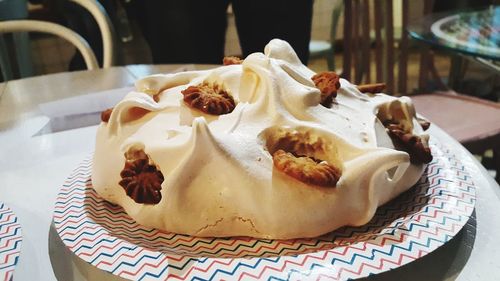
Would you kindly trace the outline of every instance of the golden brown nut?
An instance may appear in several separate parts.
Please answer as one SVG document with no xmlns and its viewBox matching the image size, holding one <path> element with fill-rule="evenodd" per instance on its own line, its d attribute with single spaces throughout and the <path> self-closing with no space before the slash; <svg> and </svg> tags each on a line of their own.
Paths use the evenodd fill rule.
<svg viewBox="0 0 500 281">
<path fill-rule="evenodd" d="M 108 108 L 110 109 L 107 109 L 101 112 L 101 120 L 104 122 L 108 122 L 110 118 L 110 116 L 112 112 L 113 108 Z"/>
<path fill-rule="evenodd" d="M 316 86 L 321 92 L 321 105 L 328 106 L 332 103 L 332 99 L 337 96 L 337 91 L 341 86 L 339 81 L 340 77 L 334 72 L 328 71 L 330 72 L 322 72 L 315 75 L 311 78 Z"/>
<path fill-rule="evenodd" d="M 384 83 L 374 83 L 372 84 L 368 84 L 358 85 L 357 88 L 360 92 L 365 93 L 379 93 L 386 89 L 386 84 Z"/>
<path fill-rule="evenodd" d="M 223 58 L 223 65 L 229 65 L 242 64 L 243 60 L 242 61 L 239 57 L 231 56 L 227 56 Z"/>
<path fill-rule="evenodd" d="M 209 114 L 216 115 L 221 115 L 229 113 L 233 111 L 236 105 L 234 100 L 232 96 L 225 90 L 221 86 L 214 84 L 203 83 L 196 86 L 190 86 L 186 89 L 180 92 L 184 95 L 183 101 L 188 105 Z"/>
<path fill-rule="evenodd" d="M 423 118 L 417 118 L 418 123 L 419 123 L 424 131 L 425 131 L 429 128 L 431 124 L 430 121 L 427 120 Z"/>
<path fill-rule="evenodd" d="M 312 138 L 311 134 L 306 131 L 306 132 L 294 130 L 283 129 L 278 131 L 278 132 L 273 139 L 269 139 L 268 143 L 270 151 L 275 151 L 279 149 L 289 152 L 299 156 L 309 156 L 313 157 L 317 152 L 321 153 L 325 151 L 324 143 L 322 138 Z"/>
<path fill-rule="evenodd" d="M 391 124 L 387 126 L 388 133 L 395 145 L 396 149 L 402 150 L 406 152 L 410 155 L 410 162 L 414 164 L 422 164 L 431 162 L 433 158 L 431 152 L 430 148 L 423 143 L 421 137 L 415 135 L 410 132 L 405 132 L 401 125 L 395 124 Z"/>
<path fill-rule="evenodd" d="M 273 161 L 276 168 L 288 175 L 304 183 L 327 187 L 334 187 L 337 183 L 341 174 L 340 170 L 325 161 L 319 162 L 310 157 L 297 157 L 290 153 L 284 151 L 280 149 L 273 154 Z"/>
<path fill-rule="evenodd" d="M 122 179 L 119 183 L 124 189 L 127 195 L 133 199 L 136 203 L 153 204 L 159 203 L 162 197 L 160 192 L 162 183 L 164 178 L 161 172 L 153 165 L 149 164 L 149 159 L 139 159 L 132 161 L 127 161 L 120 175 Z"/>
</svg>

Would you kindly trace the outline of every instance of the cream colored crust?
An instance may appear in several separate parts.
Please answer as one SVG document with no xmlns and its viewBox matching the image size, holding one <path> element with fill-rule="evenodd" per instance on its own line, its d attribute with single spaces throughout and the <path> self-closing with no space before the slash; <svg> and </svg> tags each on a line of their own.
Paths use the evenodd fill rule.
<svg viewBox="0 0 500 281">
<path fill-rule="evenodd" d="M 423 166 L 410 165 L 408 154 L 394 150 L 383 126 L 377 122 L 376 114 L 380 109 L 386 115 L 399 114 L 417 135 L 423 133 L 416 122 L 414 109 L 408 98 L 394 98 L 382 94 L 370 95 L 362 94 L 346 80 L 341 79 L 341 88 L 331 109 L 319 105 L 320 94 L 310 79 L 315 73 L 303 66 L 287 42 L 273 39 L 266 47 L 265 54 L 255 53 L 246 58 L 242 65 L 223 66 L 212 70 L 150 76 L 136 82 L 137 91 L 129 93 L 114 109 L 108 123 L 101 123 L 98 129 L 92 175 L 93 186 L 102 197 L 111 202 L 123 206 L 126 212 L 140 224 L 168 231 L 198 236 L 246 236 L 283 239 L 318 236 L 345 225 L 362 225 L 369 221 L 378 207 L 412 186 L 421 176 Z M 280 127 L 309 132 L 326 140 L 332 152 L 329 156 L 343 171 L 336 188 L 329 188 L 306 185 L 276 170 L 266 146 L 266 140 Z M 124 189 L 118 184 L 125 161 L 124 154 L 130 147 L 143 148 L 165 177 L 162 187 L 162 200 L 156 205 L 137 204 L 125 194 Z M 182 101 L 182 89 L 203 82 L 216 82 L 223 85 L 234 97 L 237 105 L 232 113 L 220 116 L 210 116 L 189 108 Z M 150 112 L 139 118 L 129 111 L 136 106 Z M 398 170 L 390 177 L 387 171 L 396 166 Z M 159 101 L 155 102 L 151 96 L 159 92 Z"/>
</svg>

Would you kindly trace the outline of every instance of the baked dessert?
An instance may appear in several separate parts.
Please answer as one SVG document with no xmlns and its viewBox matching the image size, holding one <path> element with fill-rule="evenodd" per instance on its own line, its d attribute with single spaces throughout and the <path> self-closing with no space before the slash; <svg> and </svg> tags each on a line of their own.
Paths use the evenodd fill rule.
<svg viewBox="0 0 500 281">
<path fill-rule="evenodd" d="M 432 159 L 428 143 L 428 135 L 424 133 L 425 121 L 417 119 L 413 105 L 408 97 L 397 98 L 378 93 L 383 85 L 353 85 L 332 72 L 315 73 L 302 64 L 288 43 L 275 39 L 266 46 L 264 53 L 253 53 L 243 60 L 230 58 L 225 65 L 211 70 L 152 75 L 136 81 L 136 90 L 129 93 L 113 108 L 103 113 L 103 121 L 98 128 L 92 172 L 93 187 L 105 199 L 124 208 L 138 223 L 166 231 L 196 236 L 245 236 L 282 239 L 318 236 L 345 225 L 363 225 L 372 218 L 377 208 L 411 187 L 420 178 L 425 164 Z"/>
</svg>

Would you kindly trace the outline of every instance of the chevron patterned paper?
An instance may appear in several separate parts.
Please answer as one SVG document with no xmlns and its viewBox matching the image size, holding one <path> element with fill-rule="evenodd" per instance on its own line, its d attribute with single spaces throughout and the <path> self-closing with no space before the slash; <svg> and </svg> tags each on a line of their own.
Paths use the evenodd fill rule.
<svg viewBox="0 0 500 281">
<path fill-rule="evenodd" d="M 165 279 L 176 280 L 341 280 L 358 278 L 390 270 L 420 258 L 450 240 L 466 223 L 474 208 L 475 200 L 475 186 L 464 166 L 445 146 L 432 144 L 434 159 L 416 186 L 380 208 L 369 223 L 360 227 L 345 227 L 321 237 L 312 239 L 278 240 L 266 240 L 243 237 L 229 238 L 200 238 L 164 232 L 138 225 L 118 206 L 110 204 L 99 197 L 93 189 L 90 177 L 91 160 L 84 161 L 73 173 L 62 187 L 55 206 L 54 221 L 57 231 L 67 247 L 79 257 L 102 270 L 133 280 Z"/>
<path fill-rule="evenodd" d="M 10 208 L 7 207 L 4 203 L 0 202 L 0 280 L 8 281 L 12 278 L 15 266 L 17 263 L 19 258 L 21 247 L 22 238 L 21 227 L 17 218 Z"/>
</svg>

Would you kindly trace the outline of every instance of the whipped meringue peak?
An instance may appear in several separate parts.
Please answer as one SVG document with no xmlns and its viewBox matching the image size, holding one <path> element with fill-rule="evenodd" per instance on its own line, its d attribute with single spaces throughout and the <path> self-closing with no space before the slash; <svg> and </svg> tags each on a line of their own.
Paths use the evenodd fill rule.
<svg viewBox="0 0 500 281">
<path fill-rule="evenodd" d="M 420 125 L 410 98 L 398 98 L 379 93 L 361 93 L 356 86 L 332 74 L 326 74 L 321 86 L 311 78 L 317 74 L 302 64 L 289 44 L 274 38 L 265 48 L 264 53 L 251 54 L 240 63 L 221 66 L 210 70 L 154 75 L 142 78 L 135 83 L 135 90 L 126 95 L 113 109 L 110 116 L 98 126 L 92 172 L 93 187 L 104 199 L 121 206 L 138 223 L 170 232 L 206 237 L 246 236 L 262 238 L 284 239 L 319 236 L 345 225 L 357 226 L 367 223 L 373 216 L 377 208 L 413 186 L 420 177 L 429 158 L 428 137 Z M 329 98 L 325 107 L 325 94 Z"/>
</svg>

